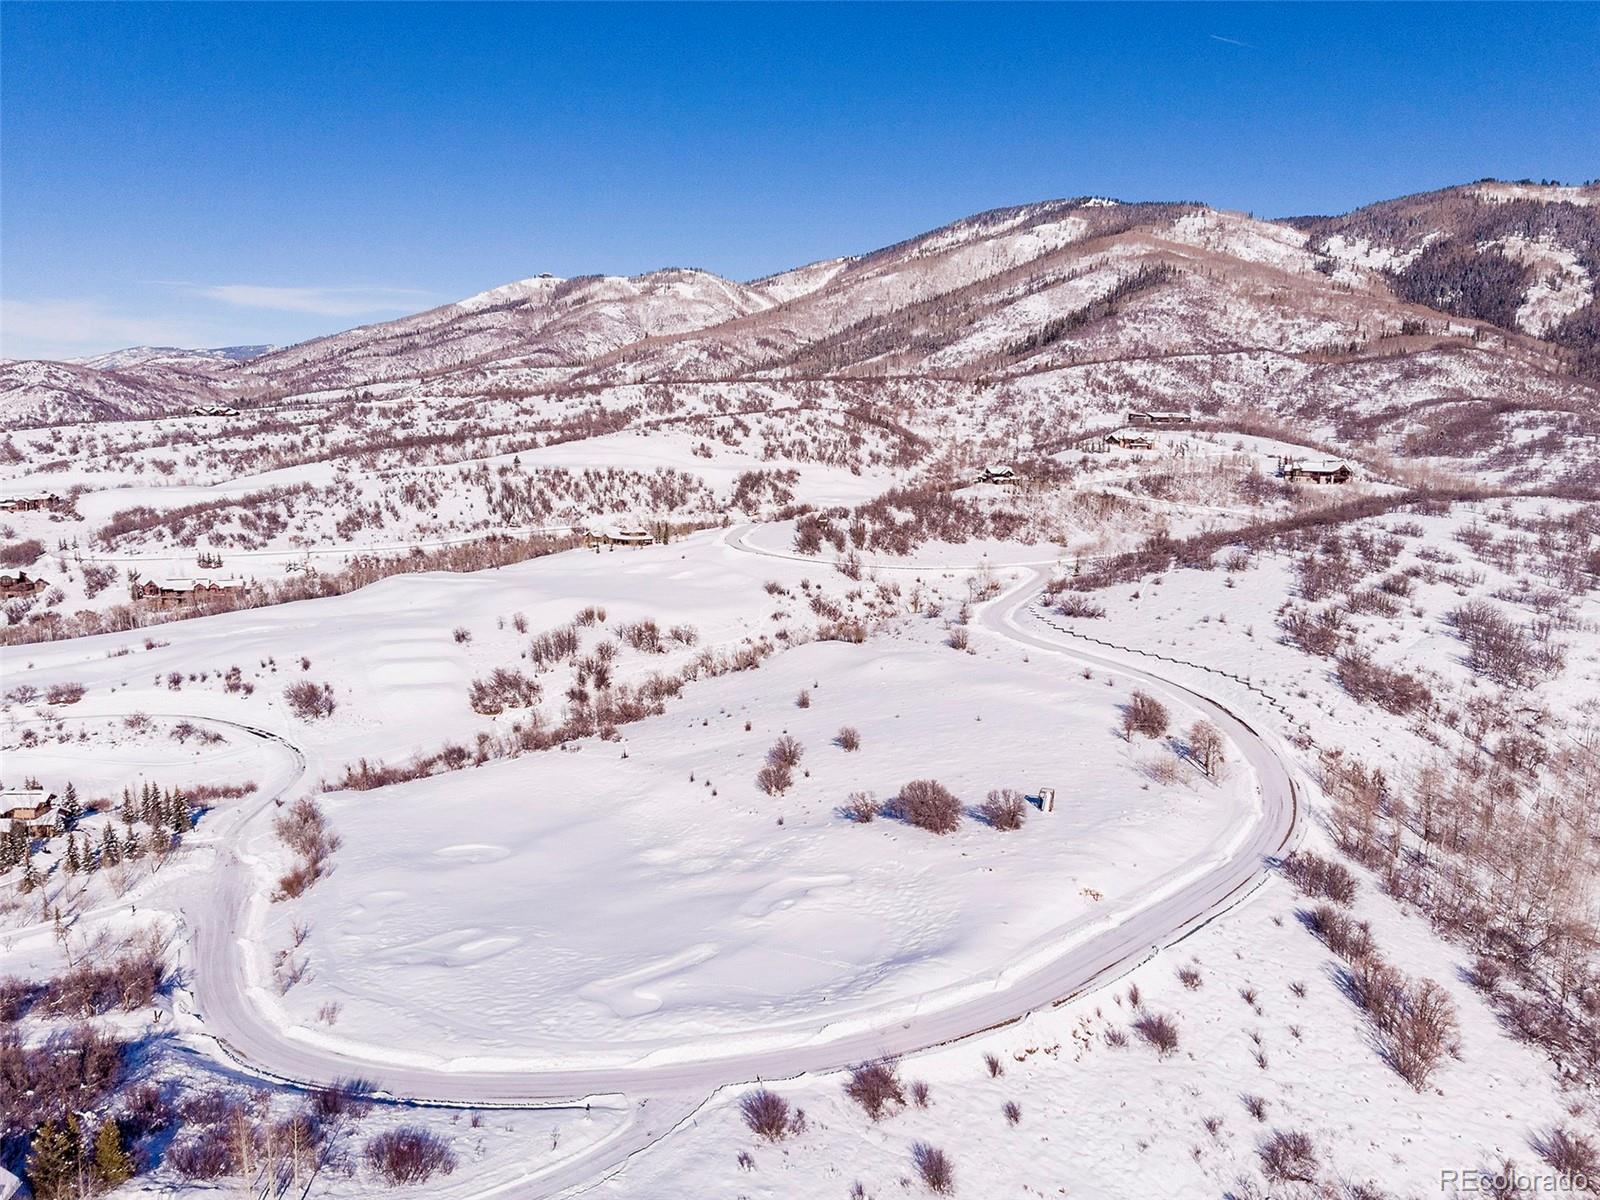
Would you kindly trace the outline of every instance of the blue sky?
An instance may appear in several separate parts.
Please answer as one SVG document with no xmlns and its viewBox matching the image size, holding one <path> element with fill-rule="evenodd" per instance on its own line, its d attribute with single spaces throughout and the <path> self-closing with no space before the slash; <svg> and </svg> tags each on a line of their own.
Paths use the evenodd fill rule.
<svg viewBox="0 0 1600 1200">
<path fill-rule="evenodd" d="M 1197 200 L 1271 216 L 1330 211 L 1484 176 L 1584 179 L 1600 176 L 1600 6 L 885 5 L 117 5 L 4 3 L 0 25 L 0 354 L 70 356 L 144 342 L 197 345 L 290 341 L 419 309 L 530 274 L 627 273 L 687 264 L 741 279 L 885 244 L 976 210 L 1087 192 L 1131 199 Z"/>
</svg>

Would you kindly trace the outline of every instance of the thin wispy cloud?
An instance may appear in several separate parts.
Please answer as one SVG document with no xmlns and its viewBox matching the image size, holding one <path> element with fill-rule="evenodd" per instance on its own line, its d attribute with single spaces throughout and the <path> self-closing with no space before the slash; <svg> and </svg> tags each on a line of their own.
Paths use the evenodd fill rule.
<svg viewBox="0 0 1600 1200">
<path fill-rule="evenodd" d="M 424 306 L 435 298 L 432 293 L 412 288 L 368 287 L 273 286 L 246 284 L 195 285 L 182 285 L 196 294 L 230 306 L 334 317 L 353 317 L 373 314 L 410 312 Z"/>
<path fill-rule="evenodd" d="M 1220 35 L 1212 34 L 1208 35 L 1211 40 L 1225 44 L 1245 48 L 1255 48 L 1249 43 L 1236 39 Z"/>
<path fill-rule="evenodd" d="M 0 352 L 9 357 L 25 357 L 144 344 L 157 345 L 193 345 L 202 335 L 198 326 L 182 318 L 129 316 L 115 311 L 98 300 L 68 299 L 30 300 L 7 298 L 0 300 Z"/>
</svg>

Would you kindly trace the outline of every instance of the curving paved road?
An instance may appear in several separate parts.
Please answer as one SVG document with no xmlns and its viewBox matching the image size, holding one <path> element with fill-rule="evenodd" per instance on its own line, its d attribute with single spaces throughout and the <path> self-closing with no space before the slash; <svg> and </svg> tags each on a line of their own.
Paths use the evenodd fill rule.
<svg viewBox="0 0 1600 1200">
<path fill-rule="evenodd" d="M 965 993 L 911 1012 L 898 1011 L 867 1028 L 820 1028 L 796 1043 L 764 1049 L 703 1047 L 678 1061 L 653 1060 L 627 1066 L 539 1070 L 448 1070 L 369 1061 L 295 1038 L 268 1021 L 253 1000 L 241 931 L 251 928 L 249 905 L 264 903 L 264 885 L 231 848 L 223 849 L 214 902 L 196 927 L 192 944 L 193 992 L 199 1015 L 227 1059 L 286 1082 L 316 1083 L 354 1074 L 376 1079 L 388 1094 L 419 1102 L 480 1106 L 565 1107 L 584 1097 L 620 1095 L 657 1097 L 636 1107 L 621 1133 L 517 1186 L 516 1195 L 551 1195 L 614 1169 L 690 1116 L 702 1098 L 730 1083 L 834 1070 L 878 1056 L 910 1054 L 1006 1024 L 1102 984 L 1195 931 L 1248 894 L 1265 876 L 1267 858 L 1282 853 L 1299 829 L 1298 785 L 1285 758 L 1245 720 L 1212 698 L 1136 664 L 1071 646 L 1042 627 L 1027 629 L 1017 616 L 1041 591 L 1045 573 L 1037 571 L 1016 588 L 980 608 L 977 627 L 1030 651 L 1135 679 L 1199 712 L 1221 729 L 1259 780 L 1260 817 L 1221 860 L 1159 880 L 1143 893 L 1062 928 L 1059 954 L 1036 966 L 997 977 L 983 994 Z M 762 552 L 740 543 L 743 552 Z"/>
</svg>

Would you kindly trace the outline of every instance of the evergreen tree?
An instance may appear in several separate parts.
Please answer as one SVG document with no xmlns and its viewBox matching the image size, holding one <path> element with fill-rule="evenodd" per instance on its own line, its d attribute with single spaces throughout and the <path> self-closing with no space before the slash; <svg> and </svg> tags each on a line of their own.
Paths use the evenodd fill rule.
<svg viewBox="0 0 1600 1200">
<path fill-rule="evenodd" d="M 27 1175 L 35 1194 L 42 1200 L 53 1200 L 67 1195 L 71 1185 L 76 1148 L 71 1133 L 58 1127 L 55 1122 L 48 1120 L 35 1131 L 27 1161 Z M 75 1124 L 75 1118 L 68 1119 Z"/>
<path fill-rule="evenodd" d="M 94 1149 L 95 1173 L 100 1183 L 108 1187 L 113 1187 L 131 1178 L 135 1172 L 133 1163 L 125 1147 L 119 1125 L 115 1118 L 108 1118 L 101 1125 L 96 1136 Z"/>
<path fill-rule="evenodd" d="M 75 785 L 69 781 L 66 787 L 59 810 L 59 820 L 63 833 L 69 833 L 75 830 L 82 815 L 82 806 Z"/>
<path fill-rule="evenodd" d="M 20 885 L 20 889 L 23 894 L 29 894 L 41 885 L 42 880 L 31 853 L 26 856 L 26 863 L 23 876 Z"/>
<path fill-rule="evenodd" d="M 82 838 L 82 847 L 80 851 L 80 858 L 86 872 L 92 873 L 98 870 L 100 865 L 90 838 L 85 834 Z"/>
<path fill-rule="evenodd" d="M 107 865 L 117 865 L 121 859 L 121 849 L 120 844 L 111 826 L 107 825 L 104 829 L 101 842 L 101 861 Z"/>
<path fill-rule="evenodd" d="M 181 792 L 173 793 L 169 816 L 169 827 L 174 834 L 186 833 L 192 829 L 193 825 L 188 802 Z"/>
<path fill-rule="evenodd" d="M 125 787 L 123 791 L 123 800 L 120 812 L 121 818 L 124 824 L 132 824 L 138 815 L 134 799 L 129 789 Z"/>
<path fill-rule="evenodd" d="M 68 874 L 75 874 L 81 869 L 81 863 L 78 854 L 76 837 L 68 836 L 67 841 L 67 847 L 63 866 Z"/>
<path fill-rule="evenodd" d="M 137 860 L 143 854 L 143 848 L 138 831 L 130 824 L 125 830 L 122 849 L 124 856 L 131 860 Z"/>
</svg>

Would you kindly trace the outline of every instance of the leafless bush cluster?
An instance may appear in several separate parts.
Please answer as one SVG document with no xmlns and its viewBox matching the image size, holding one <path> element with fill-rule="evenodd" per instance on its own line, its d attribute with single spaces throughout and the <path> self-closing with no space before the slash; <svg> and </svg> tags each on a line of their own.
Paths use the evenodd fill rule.
<svg viewBox="0 0 1600 1200">
<path fill-rule="evenodd" d="M 325 874 L 327 861 L 340 844 L 340 839 L 330 828 L 319 806 L 310 798 L 301 798 L 274 822 L 274 827 L 280 839 L 295 852 L 300 861 L 280 878 L 275 900 L 295 899 Z"/>
<path fill-rule="evenodd" d="M 760 639 L 729 650 L 705 649 L 675 674 L 652 673 L 635 686 L 615 685 L 591 693 L 579 686 L 569 691 L 567 715 L 559 725 L 546 726 L 535 709 L 504 733 L 480 732 L 471 745 L 448 743 L 432 753 L 420 753 L 404 763 L 393 764 L 363 759 L 346 766 L 341 778 L 324 784 L 325 790 L 369 790 L 528 753 L 539 752 L 592 736 L 615 738 L 620 727 L 666 712 L 666 701 L 678 697 L 689 682 L 757 668 L 777 647 L 772 640 Z"/>
<path fill-rule="evenodd" d="M 1178 1049 L 1179 1037 L 1176 1022 L 1167 1015 L 1145 1011 L 1138 1014 L 1132 1024 L 1134 1031 L 1163 1058 Z"/>
<path fill-rule="evenodd" d="M 1553 627 L 1549 621 L 1538 621 L 1527 629 L 1513 622 L 1496 606 L 1486 600 L 1474 600 L 1450 613 L 1449 619 L 1468 649 L 1468 664 L 1473 670 L 1508 686 L 1519 687 L 1559 673 L 1565 662 L 1565 649 L 1552 640 Z"/>
<path fill-rule="evenodd" d="M 805 1123 L 803 1112 L 796 1110 L 792 1112 L 789 1104 L 784 1098 L 766 1088 L 759 1088 L 745 1094 L 741 1099 L 740 1110 L 746 1124 L 754 1133 L 770 1141 L 777 1141 L 803 1130 Z"/>
<path fill-rule="evenodd" d="M 1422 1091 L 1444 1058 L 1454 1051 L 1459 1033 L 1456 1005 L 1442 986 L 1430 979 L 1410 980 L 1374 952 L 1352 963 L 1349 981 L 1350 994 L 1371 1020 L 1383 1054 L 1395 1071 L 1418 1091 Z"/>
<path fill-rule="evenodd" d="M 888 1115 L 891 1110 L 905 1105 L 906 1097 L 896 1064 L 889 1059 L 857 1065 L 852 1071 L 845 1087 L 846 1095 L 861 1106 L 871 1120 L 875 1122 Z"/>
<path fill-rule="evenodd" d="M 38 998 L 38 1008 L 52 1013 L 77 1018 L 100 1015 L 116 1009 L 135 1011 L 149 1005 L 166 984 L 166 966 L 159 952 L 152 946 L 119 957 L 103 965 L 81 962 L 52 979 L 42 988 Z"/>
<path fill-rule="evenodd" d="M 1056 602 L 1055 611 L 1064 617 L 1091 619 L 1103 618 L 1107 613 L 1104 608 L 1081 593 L 1068 593 Z"/>
<path fill-rule="evenodd" d="M 980 817 L 996 830 L 1009 831 L 1020 829 L 1026 817 L 1028 805 L 1022 793 L 1014 789 L 1004 788 L 991 790 L 979 809 Z"/>
<path fill-rule="evenodd" d="M 67 705 L 78 703 L 86 693 L 86 688 L 83 684 L 76 682 L 64 682 L 51 685 L 47 690 L 45 696 L 46 703 L 53 705 Z"/>
<path fill-rule="evenodd" d="M 891 814 L 913 825 L 933 833 L 942 834 L 953 832 L 959 825 L 962 813 L 960 801 L 938 781 L 923 779 L 912 781 L 904 785 L 890 806 Z"/>
<path fill-rule="evenodd" d="M 803 747 L 793 738 L 787 735 L 782 737 L 769 749 L 765 763 L 758 773 L 756 781 L 759 788 L 770 795 L 781 795 L 793 785 L 793 771 L 798 765 L 803 755 Z"/>
<path fill-rule="evenodd" d="M 1351 697 L 1363 704 L 1374 704 L 1395 715 L 1405 715 L 1429 705 L 1430 688 L 1415 675 L 1399 670 L 1383 667 L 1376 663 L 1364 652 L 1352 651 L 1339 656 L 1336 668 L 1337 678 Z"/>
<path fill-rule="evenodd" d="M 495 715 L 503 712 L 508 708 L 527 708 L 538 704 L 542 693 L 541 684 L 518 670 L 496 667 L 489 676 L 474 679 L 469 694 L 469 703 L 473 710 L 483 715 Z"/>
<path fill-rule="evenodd" d="M 38 539 L 29 539 L 0 545 L 0 567 L 16 569 L 29 566 L 45 553 L 45 547 Z"/>
<path fill-rule="evenodd" d="M 6 1113 L 7 1125 L 15 1129 L 29 1128 L 51 1119 L 59 1121 L 69 1114 L 99 1105 L 123 1080 L 128 1069 L 129 1044 L 86 1023 L 54 1034 L 30 1046 L 13 1026 L 0 1031 L 0 1112 Z"/>
<path fill-rule="evenodd" d="M 331 684 L 318 684 L 306 678 L 295 682 L 285 689 L 284 696 L 293 714 L 300 719 L 309 721 L 328 717 L 336 710 L 337 704 Z"/>
<path fill-rule="evenodd" d="M 856 791 L 850 795 L 844 807 L 846 815 L 856 823 L 864 824 L 872 822 L 880 811 L 880 806 L 870 791 Z"/>
<path fill-rule="evenodd" d="M 1263 1173 L 1269 1181 L 1279 1184 L 1310 1184 L 1315 1182 L 1320 1166 L 1315 1144 L 1305 1132 L 1277 1130 L 1260 1145 L 1259 1152 Z"/>
<path fill-rule="evenodd" d="M 446 1140 L 423 1127 L 407 1126 L 385 1131 L 368 1140 L 363 1150 L 363 1160 L 390 1187 L 424 1182 L 437 1174 L 450 1175 L 457 1165 L 457 1159 Z"/>
<path fill-rule="evenodd" d="M 1123 709 L 1122 722 L 1124 736 L 1130 741 L 1135 733 L 1151 738 L 1160 738 L 1168 731 L 1171 716 L 1165 706 L 1148 694 L 1136 689 Z"/>
<path fill-rule="evenodd" d="M 1526 797 L 1521 777 L 1502 767 L 1493 754 L 1425 764 L 1410 789 L 1394 788 L 1384 774 L 1342 754 L 1324 755 L 1323 783 L 1334 802 L 1332 828 L 1342 850 L 1373 870 L 1390 895 L 1421 910 L 1442 934 L 1464 944 L 1478 956 L 1477 984 L 1513 1035 L 1544 1048 L 1562 1073 L 1585 1078 L 1600 1068 L 1600 983 L 1591 948 L 1600 942 L 1587 886 L 1596 868 L 1596 796 L 1600 794 L 1600 767 L 1592 754 L 1575 747 L 1551 759 L 1551 784 Z M 1491 722 L 1505 719 L 1500 705 L 1488 704 L 1482 716 Z"/>
<path fill-rule="evenodd" d="M 840 729 L 835 739 L 835 744 L 847 752 L 853 752 L 859 750 L 861 743 L 860 733 L 853 727 L 845 726 Z"/>
<path fill-rule="evenodd" d="M 954 1190 L 954 1171 L 952 1162 L 946 1152 L 927 1143 L 918 1141 L 912 1146 L 912 1157 L 913 1165 L 925 1187 L 937 1194 L 947 1194 Z"/>
<path fill-rule="evenodd" d="M 1349 905 L 1354 901 L 1357 887 L 1355 875 L 1342 864 L 1309 851 L 1296 851 L 1283 860 L 1283 872 L 1304 895 L 1329 899 L 1341 905 Z"/>
</svg>

